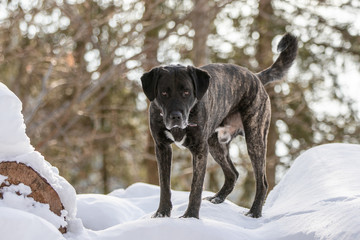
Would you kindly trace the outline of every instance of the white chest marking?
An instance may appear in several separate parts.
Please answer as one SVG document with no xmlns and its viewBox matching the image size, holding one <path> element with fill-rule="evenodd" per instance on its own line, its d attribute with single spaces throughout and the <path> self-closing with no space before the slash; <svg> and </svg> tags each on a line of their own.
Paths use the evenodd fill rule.
<svg viewBox="0 0 360 240">
<path fill-rule="evenodd" d="M 183 145 L 186 139 L 186 135 L 185 134 L 181 141 L 175 141 L 174 137 L 173 136 L 169 131 L 165 131 L 165 133 L 166 137 L 174 142 L 179 148 L 184 149 L 186 148 Z"/>
</svg>

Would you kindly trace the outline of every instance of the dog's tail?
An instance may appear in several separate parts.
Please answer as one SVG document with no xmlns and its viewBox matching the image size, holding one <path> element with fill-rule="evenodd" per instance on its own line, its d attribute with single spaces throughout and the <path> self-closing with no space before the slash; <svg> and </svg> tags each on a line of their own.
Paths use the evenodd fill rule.
<svg viewBox="0 0 360 240">
<path fill-rule="evenodd" d="M 285 75 L 293 63 L 295 59 L 297 54 L 298 44 L 297 38 L 291 34 L 287 33 L 282 38 L 277 47 L 277 49 L 280 53 L 280 55 L 272 65 L 272 66 L 256 74 L 264 85 L 274 81 L 281 80 Z"/>
</svg>

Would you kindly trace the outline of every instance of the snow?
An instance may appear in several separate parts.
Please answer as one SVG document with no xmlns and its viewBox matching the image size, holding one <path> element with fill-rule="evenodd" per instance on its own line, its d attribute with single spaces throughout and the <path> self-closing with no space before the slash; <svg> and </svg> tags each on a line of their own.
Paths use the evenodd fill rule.
<svg viewBox="0 0 360 240">
<path fill-rule="evenodd" d="M 38 240 L 42 239 L 61 240 L 66 240 L 62 235 L 53 225 L 42 218 L 28 212 L 15 209 L 7 207 L 0 207 L 0 233 L 1 239 L 8 240 Z"/>
<path fill-rule="evenodd" d="M 77 197 L 78 211 L 77 216 L 82 219 L 85 229 L 80 235 L 66 234 L 65 238 L 73 240 L 92 239 L 104 240 L 119 239 L 143 239 L 145 235 L 147 239 L 205 239 L 209 240 L 230 239 L 305 239 L 360 239 L 360 174 L 360 145 L 342 144 L 329 144 L 313 148 L 298 157 L 286 175 L 281 181 L 269 194 L 263 210 L 263 217 L 258 219 L 249 218 L 244 215 L 248 210 L 234 204 L 229 201 L 216 205 L 204 200 L 200 212 L 200 219 L 187 219 L 179 218 L 187 208 L 189 192 L 172 191 L 173 210 L 171 218 L 152 219 L 151 215 L 156 211 L 159 200 L 159 187 L 143 183 L 136 183 L 125 189 L 116 190 L 107 195 L 82 194 Z M 203 198 L 214 193 L 204 192 Z"/>
<path fill-rule="evenodd" d="M 7 207 L 22 210 L 27 212 L 32 213 L 46 220 L 50 223 L 54 225 L 57 229 L 63 226 L 66 226 L 67 224 L 64 219 L 66 215 L 66 211 L 64 211 L 61 217 L 50 211 L 50 207 L 49 204 L 44 204 L 36 201 L 32 198 L 27 196 L 31 194 L 31 188 L 21 183 L 17 185 L 12 185 L 8 187 L 3 187 L 4 192 L 3 194 L 3 198 L 0 202 L 0 207 Z"/>
<path fill-rule="evenodd" d="M 58 193 L 65 206 L 68 231 L 64 236 L 57 230 L 59 223 L 47 208 L 46 204 L 41 205 L 26 197 L 32 191 L 27 186 L 19 184 L 8 187 L 0 201 L 0 239 L 55 239 L 78 240 L 146 239 L 150 240 L 181 239 L 234 240 L 249 239 L 262 240 L 282 239 L 286 240 L 339 239 L 360 240 L 360 145 L 344 144 L 327 144 L 310 149 L 297 158 L 290 169 L 280 182 L 268 195 L 263 211 L 263 218 L 253 219 L 244 215 L 248 210 L 229 201 L 216 205 L 203 199 L 200 211 L 200 219 L 189 219 L 179 218 L 187 208 L 189 192 L 185 192 L 172 190 L 173 211 L 170 218 L 151 219 L 158 206 L 160 191 L 159 187 L 143 183 L 136 183 L 125 189 L 118 189 L 107 195 L 97 194 L 86 194 L 76 195 L 75 191 L 67 181 L 58 175 L 58 171 L 47 162 L 40 153 L 34 151 L 26 134 L 21 113 L 21 103 L 13 93 L 0 83 L 0 161 L 13 161 L 22 162 L 32 167 L 48 180 L 48 181 Z M 6 181 L 6 177 L 0 175 L 0 184 Z M 204 191 L 203 197 L 215 194 Z"/>
<path fill-rule="evenodd" d="M 103 230 L 118 224 L 120 224 L 131 221 L 136 220 L 143 216 L 145 213 L 143 210 L 136 206 L 128 200 L 120 198 L 98 194 L 88 194 L 86 195 L 78 195 L 77 201 L 78 201 L 77 207 L 78 211 L 77 217 L 83 219 L 83 223 L 86 228 L 93 230 Z M 106 219 L 106 221 L 99 221 L 99 219 Z"/>
<path fill-rule="evenodd" d="M 360 239 L 360 220 L 359 216 L 360 212 L 360 146 L 347 144 L 330 144 L 317 147 L 310 150 L 301 155 L 295 162 L 287 174 L 271 193 L 268 197 L 265 206 L 266 215 L 276 218 L 286 215 L 291 216 L 291 224 L 296 227 L 298 232 L 313 232 L 316 239 Z"/>
<path fill-rule="evenodd" d="M 7 88 L 4 84 L 0 83 L 0 162 L 15 162 L 22 163 L 32 168 L 44 178 L 58 194 L 65 210 L 62 212 L 62 216 L 58 216 L 50 211 L 49 205 L 37 203 L 31 198 L 26 196 L 31 193 L 31 189 L 24 185 L 13 185 L 2 189 L 3 194 L 3 198 L 0 202 L 0 206 L 6 206 L 32 213 L 45 219 L 52 223 L 57 228 L 68 225 L 68 223 L 76 222 L 76 194 L 75 190 L 64 178 L 60 176 L 57 168 L 50 165 L 39 152 L 35 151 L 26 133 L 26 128 L 23 116 L 21 112 L 22 108 L 22 104 L 16 95 Z M 0 182 L 7 181 L 0 174 Z M 66 216 L 67 222 L 63 221 Z"/>
<path fill-rule="evenodd" d="M 20 163 L 24 163 L 25 165 L 29 166 L 37 172 L 44 178 L 47 180 L 47 181 L 58 194 L 63 205 L 65 209 L 68 213 L 67 217 L 70 219 L 74 218 L 76 214 L 76 192 L 74 188 L 64 178 L 59 175 L 59 170 L 55 167 L 50 165 L 39 152 L 35 151 L 31 151 L 33 152 L 12 157 L 13 158 L 4 158 L 0 159 L 0 162 L 7 161 L 11 162 L 11 161 Z"/>
<path fill-rule="evenodd" d="M 27 136 L 25 132 L 25 126 L 22 113 L 21 115 L 22 104 L 15 94 L 8 89 L 4 84 L 0 83 L 0 136 L 0 159 L 5 158 L 9 158 L 18 155 L 29 153 L 34 150 L 30 143 L 30 140 Z"/>
</svg>

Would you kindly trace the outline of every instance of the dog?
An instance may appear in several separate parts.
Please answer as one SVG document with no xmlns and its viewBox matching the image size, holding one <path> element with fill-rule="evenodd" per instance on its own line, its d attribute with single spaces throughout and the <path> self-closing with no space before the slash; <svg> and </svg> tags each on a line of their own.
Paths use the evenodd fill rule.
<svg viewBox="0 0 360 240">
<path fill-rule="evenodd" d="M 269 97 L 264 87 L 268 83 L 282 79 L 291 66 L 297 55 L 297 38 L 288 33 L 283 36 L 278 45 L 279 57 L 270 67 L 258 73 L 253 73 L 246 68 L 231 64 L 209 64 L 201 67 L 174 65 L 156 67 L 143 74 L 141 78 L 142 87 L 146 97 L 150 100 L 149 115 L 149 122 L 151 133 L 155 143 L 155 151 L 159 170 L 160 196 L 159 206 L 153 217 L 169 217 L 172 209 L 171 197 L 170 180 L 172 157 L 172 143 L 185 147 L 192 153 L 193 175 L 188 206 L 182 218 L 199 218 L 199 212 L 202 199 L 202 193 L 208 154 L 209 152 L 217 163 L 221 166 L 225 176 L 225 181 L 221 189 L 213 196 L 205 198 L 215 204 L 222 203 L 232 191 L 239 174 L 229 156 L 229 144 L 233 138 L 240 134 L 245 136 L 249 156 L 253 166 L 256 183 L 256 193 L 252 206 L 246 215 L 255 218 L 261 217 L 263 205 L 268 188 L 265 171 L 265 161 L 268 131 L 271 113 L 271 109 Z"/>
</svg>

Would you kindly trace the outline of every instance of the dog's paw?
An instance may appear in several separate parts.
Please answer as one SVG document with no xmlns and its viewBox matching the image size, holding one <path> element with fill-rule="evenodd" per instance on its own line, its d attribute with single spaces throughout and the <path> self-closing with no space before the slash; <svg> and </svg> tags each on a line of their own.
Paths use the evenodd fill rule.
<svg viewBox="0 0 360 240">
<path fill-rule="evenodd" d="M 159 218 L 170 217 L 170 212 L 166 211 L 159 211 L 159 210 L 151 216 L 153 217 L 151 218 Z"/>
<path fill-rule="evenodd" d="M 207 200 L 214 204 L 219 204 L 223 202 L 224 202 L 225 198 L 222 198 L 218 196 L 208 196 L 210 197 L 205 197 L 204 200 Z"/>
<path fill-rule="evenodd" d="M 244 215 L 249 217 L 256 218 L 260 218 L 262 216 L 261 212 L 259 213 L 254 213 L 250 211 Z"/>
<path fill-rule="evenodd" d="M 194 218 L 199 219 L 199 211 L 193 211 L 188 209 L 184 214 L 184 215 L 179 218 Z"/>
</svg>

